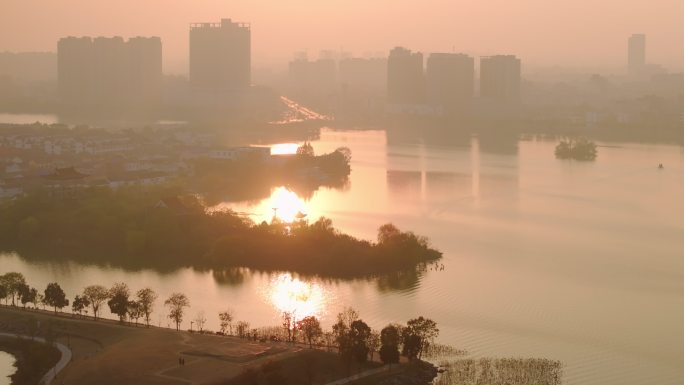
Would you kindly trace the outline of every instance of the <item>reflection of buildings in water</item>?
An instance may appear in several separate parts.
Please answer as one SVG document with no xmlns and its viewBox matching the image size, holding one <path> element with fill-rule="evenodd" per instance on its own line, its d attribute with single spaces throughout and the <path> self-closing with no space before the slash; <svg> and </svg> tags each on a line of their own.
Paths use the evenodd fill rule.
<svg viewBox="0 0 684 385">
<path fill-rule="evenodd" d="M 395 194 L 415 198 L 420 197 L 422 192 L 422 171 L 417 171 L 387 170 L 387 184 L 389 192 Z"/>
<path fill-rule="evenodd" d="M 423 143 L 429 145 L 434 145 L 442 147 L 446 146 L 451 147 L 470 147 L 471 137 L 470 131 L 464 128 L 460 130 L 459 126 L 444 125 L 440 124 L 433 125 L 420 123 L 422 124 L 402 126 L 395 126 L 389 127 L 386 131 L 387 145 L 402 144 L 410 144 Z"/>
<path fill-rule="evenodd" d="M 479 184 L 478 193 L 480 198 L 494 198 L 498 199 L 513 198 L 517 197 L 519 182 L 517 171 L 513 174 L 495 173 L 484 172 L 479 174 Z"/>
<path fill-rule="evenodd" d="M 517 197 L 519 186 L 518 151 L 518 141 L 510 138 L 499 140 L 492 139 L 491 137 L 475 139 L 473 147 L 473 195 L 479 198 L 493 198 L 500 199 Z"/>
<path fill-rule="evenodd" d="M 478 141 L 479 151 L 483 153 L 499 154 L 504 155 L 518 155 L 518 147 L 519 139 L 517 134 L 509 134 L 499 135 L 491 133 L 483 134 L 478 135 Z"/>
<path fill-rule="evenodd" d="M 471 175 L 465 173 L 447 172 L 429 171 L 424 173 L 425 179 L 425 183 L 424 196 L 429 200 L 435 202 L 442 202 L 467 196 L 470 196 L 471 192 L 472 179 Z"/>
</svg>

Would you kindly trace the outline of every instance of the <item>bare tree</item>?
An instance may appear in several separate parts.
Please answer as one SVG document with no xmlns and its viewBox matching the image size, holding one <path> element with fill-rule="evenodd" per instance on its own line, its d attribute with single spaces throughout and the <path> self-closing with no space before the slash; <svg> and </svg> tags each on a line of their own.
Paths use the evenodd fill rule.
<svg viewBox="0 0 684 385">
<path fill-rule="evenodd" d="M 180 330 L 180 325 L 183 319 L 184 312 L 184 308 L 190 306 L 190 303 L 188 299 L 184 294 L 180 293 L 174 293 L 164 302 L 165 306 L 169 306 L 169 318 L 175 322 L 176 326 L 176 330 Z"/>
<path fill-rule="evenodd" d="M 99 285 L 92 285 L 85 288 L 83 292 L 83 297 L 85 297 L 90 304 L 93 311 L 93 315 L 95 320 L 97 320 L 99 310 L 102 304 L 108 299 L 109 293 L 108 289 L 103 286 Z"/>
<path fill-rule="evenodd" d="M 194 320 L 198 328 L 198 332 L 203 332 L 204 325 L 205 325 L 207 320 L 204 311 L 199 311 L 196 316 Z"/>
<path fill-rule="evenodd" d="M 228 331 L 229 329 L 229 333 L 231 336 L 233 331 L 232 328 L 232 323 L 234 319 L 234 314 L 233 310 L 229 309 L 226 310 L 226 311 L 219 313 L 220 324 L 221 332 L 225 334 L 227 329 Z"/>
<path fill-rule="evenodd" d="M 142 314 L 144 317 L 147 328 L 150 324 L 150 317 L 153 311 L 154 304 L 158 296 L 151 288 L 145 288 L 140 290 L 136 293 Z"/>
<path fill-rule="evenodd" d="M 368 338 L 367 342 L 367 346 L 369 350 L 370 356 L 370 361 L 373 361 L 374 355 L 375 352 L 379 349 L 381 344 L 380 333 L 376 330 L 372 330 Z"/>
</svg>

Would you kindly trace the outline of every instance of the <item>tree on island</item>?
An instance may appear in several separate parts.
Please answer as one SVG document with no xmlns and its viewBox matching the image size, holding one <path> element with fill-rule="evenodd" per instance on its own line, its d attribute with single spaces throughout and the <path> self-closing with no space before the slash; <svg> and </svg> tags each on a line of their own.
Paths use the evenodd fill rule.
<svg viewBox="0 0 684 385">
<path fill-rule="evenodd" d="M 145 288 L 139 290 L 136 294 L 140 308 L 144 317 L 147 328 L 150 324 L 150 317 L 153 312 L 154 304 L 158 296 L 155 291 L 150 288 Z"/>
<path fill-rule="evenodd" d="M 85 288 L 83 292 L 83 296 L 89 303 L 93 311 L 93 315 L 95 320 L 97 320 L 99 310 L 101 306 L 109 297 L 109 293 L 108 289 L 103 286 L 99 285 L 92 285 Z"/>
<path fill-rule="evenodd" d="M 226 311 L 219 313 L 220 326 L 221 332 L 225 334 L 227 329 L 229 331 L 229 335 L 232 335 L 233 330 L 232 329 L 232 323 L 234 319 L 234 313 L 231 309 L 227 309 Z"/>
<path fill-rule="evenodd" d="M 398 363 L 400 357 L 399 346 L 401 339 L 401 331 L 399 326 L 390 324 L 383 328 L 380 333 L 380 341 L 381 345 L 379 353 L 382 362 L 390 365 L 394 363 Z"/>
<path fill-rule="evenodd" d="M 305 142 L 305 143 L 297 148 L 296 153 L 298 156 L 309 157 L 313 157 L 316 155 L 312 146 L 309 142 Z"/>
<path fill-rule="evenodd" d="M 296 328 L 301 331 L 305 339 L 309 344 L 310 348 L 313 348 L 313 343 L 321 337 L 323 333 L 319 320 L 314 316 L 308 316 L 297 322 Z"/>
<path fill-rule="evenodd" d="M 595 143 L 591 142 L 586 138 L 582 137 L 576 139 L 568 138 L 561 140 L 555 149 L 555 156 L 559 159 L 571 159 L 583 161 L 588 161 L 595 160 L 597 156 L 597 151 Z"/>
<path fill-rule="evenodd" d="M 116 314 L 119 318 L 119 320 L 122 324 L 124 322 L 128 313 L 128 307 L 129 301 L 130 291 L 128 287 L 125 283 L 115 283 L 109 290 L 108 296 L 109 300 L 107 303 L 109 307 L 112 314 Z"/>
<path fill-rule="evenodd" d="M 64 292 L 58 283 L 49 283 L 47 287 L 44 292 L 45 302 L 48 306 L 52 306 L 54 309 L 54 311 L 56 314 L 59 307 L 60 311 L 64 307 L 69 305 L 69 301 L 66 297 Z"/>
<path fill-rule="evenodd" d="M 190 303 L 188 299 L 184 294 L 180 293 L 174 293 L 164 302 L 165 306 L 169 306 L 169 313 L 168 317 L 174 321 L 176 325 L 176 330 L 180 330 L 180 324 L 182 323 L 184 312 L 184 308 L 190 306 Z"/>
</svg>

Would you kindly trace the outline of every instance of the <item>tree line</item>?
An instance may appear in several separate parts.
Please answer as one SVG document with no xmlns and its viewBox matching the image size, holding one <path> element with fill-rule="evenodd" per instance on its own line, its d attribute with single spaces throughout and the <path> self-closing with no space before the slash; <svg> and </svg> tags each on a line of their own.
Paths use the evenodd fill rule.
<svg viewBox="0 0 684 385">
<path fill-rule="evenodd" d="M 436 322 L 421 316 L 407 321 L 405 325 L 391 322 L 379 331 L 373 329 L 361 319 L 358 312 L 352 308 L 346 308 L 337 315 L 337 322 L 326 332 L 316 316 L 307 316 L 298 320 L 294 312 L 282 312 L 282 325 L 277 328 L 252 329 L 247 321 L 236 321 L 233 310 L 225 310 L 218 314 L 220 329 L 216 334 L 230 335 L 257 340 L 297 342 L 308 344 L 310 348 L 321 346 L 337 350 L 341 358 L 351 367 L 352 363 L 362 364 L 374 357 L 376 351 L 384 364 L 398 363 L 401 355 L 411 360 L 421 359 L 425 353 L 434 343 L 439 334 Z M 107 305 L 111 313 L 119 318 L 119 322 L 132 322 L 137 326 L 140 319 L 149 327 L 155 303 L 158 297 L 157 293 L 150 288 L 143 288 L 133 293 L 125 283 L 119 282 L 108 288 L 101 285 L 88 285 L 71 302 L 72 315 L 87 316 L 91 312 L 93 321 L 100 319 L 103 306 Z M 70 305 L 70 301 L 58 283 L 49 283 L 42 293 L 28 285 L 24 276 L 16 271 L 0 275 L 0 300 L 4 300 L 5 304 L 13 306 L 32 304 L 34 308 L 38 306 L 51 307 L 55 313 Z M 186 294 L 175 292 L 163 301 L 168 310 L 167 317 L 174 322 L 176 330 L 180 330 L 190 303 Z M 197 326 L 196 332 L 210 333 L 203 328 L 207 320 L 204 312 L 199 312 L 191 322 Z"/>
<path fill-rule="evenodd" d="M 331 278 L 353 278 L 378 275 L 415 268 L 419 265 L 439 260 L 442 254 L 430 246 L 428 239 L 408 231 L 402 231 L 392 224 L 380 226 L 376 242 L 355 238 L 336 229 L 330 219 L 321 218 L 312 223 L 304 219 L 289 223 L 278 221 L 255 223 L 234 211 L 211 211 L 198 196 L 178 194 L 178 190 L 167 186 L 143 190 L 138 188 L 122 188 L 116 191 L 96 188 L 79 191 L 74 195 L 38 192 L 0 204 L 0 250 L 17 252 L 26 259 L 75 260 L 86 263 L 110 264 L 131 268 L 173 269 L 188 266 L 217 269 L 243 267 L 266 271 L 291 271 Z"/>
</svg>

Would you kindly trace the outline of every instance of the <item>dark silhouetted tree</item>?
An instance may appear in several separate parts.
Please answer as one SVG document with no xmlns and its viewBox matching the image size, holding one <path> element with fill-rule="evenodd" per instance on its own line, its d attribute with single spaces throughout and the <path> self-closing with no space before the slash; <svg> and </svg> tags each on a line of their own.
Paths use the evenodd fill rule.
<svg viewBox="0 0 684 385">
<path fill-rule="evenodd" d="M 26 285 L 25 277 L 21 273 L 15 272 L 8 272 L 0 277 L 0 286 L 6 287 L 7 295 L 11 298 L 12 306 L 16 306 L 15 300 L 19 293 L 23 285 Z"/>
<path fill-rule="evenodd" d="M 124 283 L 115 283 L 109 291 L 108 296 L 109 299 L 107 303 L 109 307 L 112 314 L 116 314 L 119 318 L 120 322 L 123 323 L 126 319 L 128 313 L 128 309 L 130 292 L 128 286 Z"/>
<path fill-rule="evenodd" d="M 80 315 L 82 315 L 84 311 L 90 304 L 88 300 L 88 299 L 83 296 L 76 295 L 73 301 L 72 306 L 72 311 Z"/>
<path fill-rule="evenodd" d="M 49 306 L 53 307 L 56 314 L 58 307 L 60 310 L 64 307 L 69 305 L 69 301 L 66 297 L 65 293 L 61 288 L 58 283 L 50 283 L 44 291 L 45 303 Z"/>
<path fill-rule="evenodd" d="M 400 358 L 399 345 L 401 341 L 401 331 L 398 326 L 390 324 L 381 330 L 380 335 L 380 341 L 381 345 L 379 353 L 382 362 L 390 365 L 394 363 L 398 363 Z"/>
<path fill-rule="evenodd" d="M 411 359 L 422 358 L 423 352 L 427 350 L 430 345 L 439 334 L 439 329 L 434 321 L 421 316 L 417 318 L 409 320 L 404 331 L 404 345 L 405 355 Z"/>
<path fill-rule="evenodd" d="M 351 354 L 356 361 L 361 364 L 367 361 L 369 352 L 368 341 L 371 334 L 371 329 L 366 323 L 361 320 L 357 320 L 352 323 L 350 330 Z"/>
<path fill-rule="evenodd" d="M 323 332 L 319 320 L 314 316 L 308 316 L 297 322 L 297 329 L 301 331 L 304 337 L 309 344 L 311 349 L 314 342 L 318 340 L 322 336 Z"/>
</svg>

